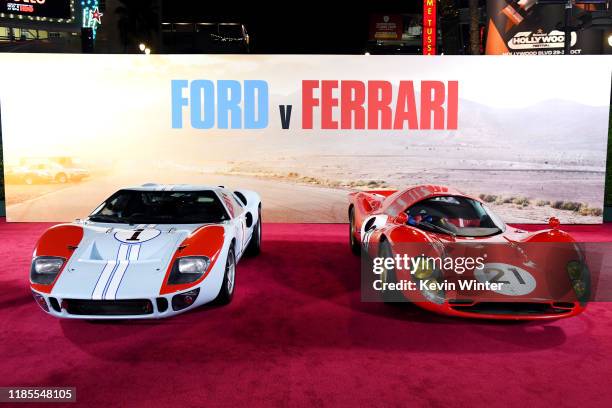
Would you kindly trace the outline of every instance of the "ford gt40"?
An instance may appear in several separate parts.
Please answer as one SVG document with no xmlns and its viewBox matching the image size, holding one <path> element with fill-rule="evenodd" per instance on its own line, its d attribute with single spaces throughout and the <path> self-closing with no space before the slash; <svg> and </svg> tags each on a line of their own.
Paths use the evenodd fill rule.
<svg viewBox="0 0 612 408">
<path fill-rule="evenodd" d="M 191 185 L 168 185 L 147 184 L 138 187 L 119 190 L 102 203 L 86 219 L 50 227 L 40 238 L 34 251 L 30 271 L 30 284 L 35 300 L 44 311 L 56 317 L 89 319 L 162 318 L 175 315 L 212 301 L 222 304 L 231 302 L 235 289 L 237 263 L 244 254 L 257 255 L 260 251 L 262 229 L 261 220 L 261 201 L 259 195 L 253 191 Z"/>
</svg>

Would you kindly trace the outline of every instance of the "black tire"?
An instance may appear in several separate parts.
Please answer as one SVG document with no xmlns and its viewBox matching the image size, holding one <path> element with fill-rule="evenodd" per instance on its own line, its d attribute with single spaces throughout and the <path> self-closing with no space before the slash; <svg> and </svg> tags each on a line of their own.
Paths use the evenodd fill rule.
<svg viewBox="0 0 612 408">
<path fill-rule="evenodd" d="M 356 232 L 355 227 L 356 229 L 354 218 L 354 207 L 350 207 L 349 214 L 349 241 L 351 250 L 354 255 L 361 255 L 361 243 L 355 238 L 354 233 Z"/>
<path fill-rule="evenodd" d="M 395 290 L 391 291 L 387 290 L 380 291 L 382 300 L 386 303 L 393 303 L 405 301 L 405 299 L 401 293 Z M 395 268 L 389 268 L 391 269 L 384 268 L 383 273 L 379 276 L 383 283 L 396 283 L 397 281 L 395 270 Z M 378 256 L 384 258 L 392 258 L 393 256 L 391 245 L 386 241 L 381 241 L 379 248 Z"/>
<path fill-rule="evenodd" d="M 262 221 L 261 214 L 261 207 L 259 207 L 258 214 L 258 218 L 257 223 L 254 228 L 253 234 L 249 243 L 244 253 L 249 256 L 256 256 L 260 254 L 261 250 L 262 226 L 261 219 Z"/>
<path fill-rule="evenodd" d="M 215 303 L 220 305 L 224 305 L 229 304 L 232 300 L 235 289 L 236 261 L 233 246 L 229 250 L 228 255 L 226 261 L 225 270 L 223 280 L 219 293 L 214 302 Z"/>
</svg>

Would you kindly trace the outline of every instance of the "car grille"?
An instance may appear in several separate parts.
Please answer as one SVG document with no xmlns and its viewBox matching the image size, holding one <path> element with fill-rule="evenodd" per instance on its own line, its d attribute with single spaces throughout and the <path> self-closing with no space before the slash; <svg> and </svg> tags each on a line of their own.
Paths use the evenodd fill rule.
<svg viewBox="0 0 612 408">
<path fill-rule="evenodd" d="M 451 306 L 452 309 L 463 312 L 484 314 L 505 315 L 550 315 L 567 313 L 571 311 L 573 304 L 564 304 L 563 307 L 555 307 L 548 303 L 526 302 L 481 302 L 476 304 L 466 305 L 456 304 Z"/>
<path fill-rule="evenodd" d="M 62 306 L 69 314 L 78 315 L 101 315 L 112 316 L 135 315 L 147 315 L 153 313 L 153 308 L 151 300 L 145 299 L 113 300 L 93 300 L 71 299 L 63 299 Z"/>
</svg>

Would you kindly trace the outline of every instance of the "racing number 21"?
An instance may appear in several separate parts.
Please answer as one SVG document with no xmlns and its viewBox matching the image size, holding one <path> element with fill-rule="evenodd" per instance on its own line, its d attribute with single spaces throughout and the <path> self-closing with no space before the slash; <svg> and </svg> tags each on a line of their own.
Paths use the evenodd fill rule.
<svg viewBox="0 0 612 408">
<path fill-rule="evenodd" d="M 504 276 L 505 272 L 504 270 L 496 268 L 488 268 L 483 271 L 488 275 L 489 273 L 496 272 L 495 276 L 488 281 L 491 283 L 495 283 L 510 284 L 510 282 L 506 280 L 499 280 Z M 527 283 L 525 281 L 519 272 L 514 268 L 507 269 L 512 272 L 519 284 L 524 285 Z"/>
</svg>

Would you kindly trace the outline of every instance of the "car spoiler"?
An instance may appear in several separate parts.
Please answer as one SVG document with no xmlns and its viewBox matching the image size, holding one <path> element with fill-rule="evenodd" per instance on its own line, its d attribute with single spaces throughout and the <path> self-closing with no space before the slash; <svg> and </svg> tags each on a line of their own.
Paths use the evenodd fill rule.
<svg viewBox="0 0 612 408">
<path fill-rule="evenodd" d="M 386 197 L 387 197 L 397 192 L 397 190 L 365 190 L 361 192 L 364 192 L 369 194 L 373 194 L 380 195 Z"/>
</svg>

